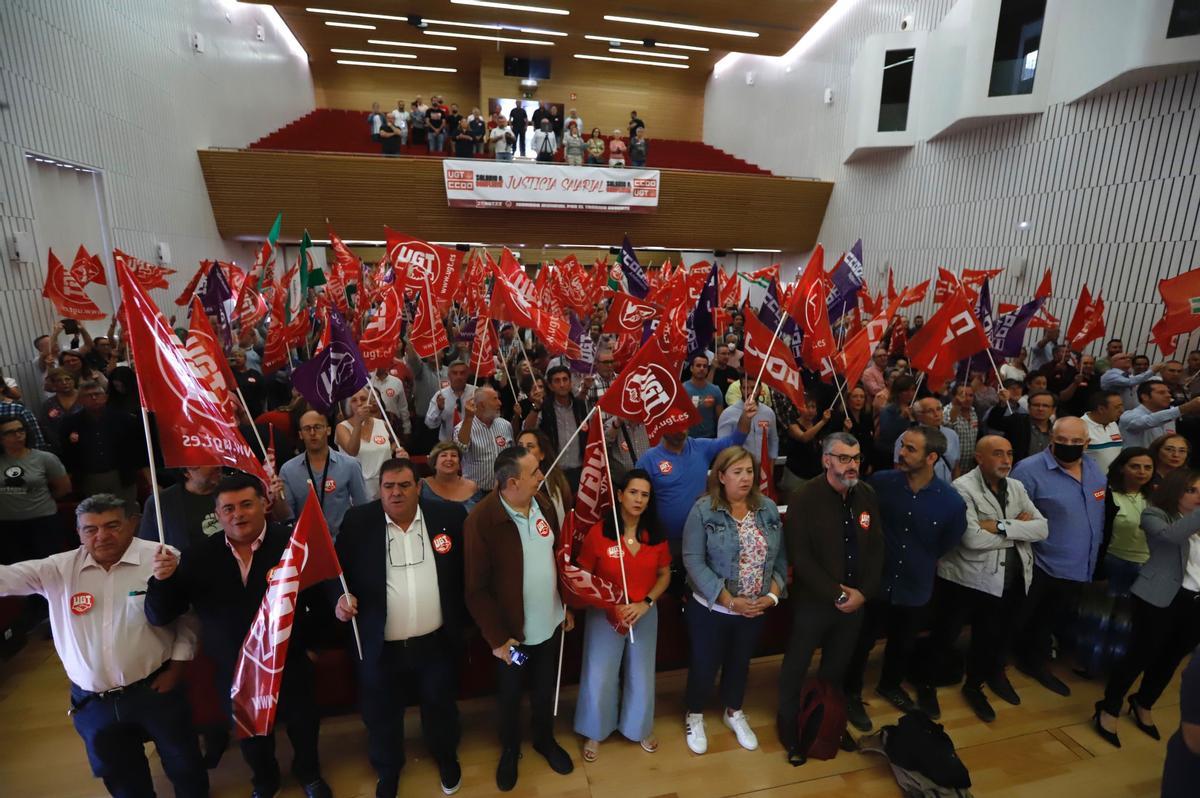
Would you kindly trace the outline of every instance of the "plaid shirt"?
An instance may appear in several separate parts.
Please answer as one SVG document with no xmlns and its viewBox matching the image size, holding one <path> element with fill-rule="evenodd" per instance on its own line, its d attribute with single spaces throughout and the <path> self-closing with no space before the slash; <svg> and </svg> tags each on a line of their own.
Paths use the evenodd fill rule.
<svg viewBox="0 0 1200 798">
<path fill-rule="evenodd" d="M 36 418 L 23 404 L 12 402 L 0 402 L 0 419 L 7 420 L 14 418 L 22 418 L 32 434 L 32 440 L 25 442 L 32 448 L 49 449 Z"/>
</svg>

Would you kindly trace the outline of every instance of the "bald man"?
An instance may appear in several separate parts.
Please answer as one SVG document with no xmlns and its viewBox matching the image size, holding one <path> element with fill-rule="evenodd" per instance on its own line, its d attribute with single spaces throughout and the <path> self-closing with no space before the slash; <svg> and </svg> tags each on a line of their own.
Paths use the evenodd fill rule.
<svg viewBox="0 0 1200 798">
<path fill-rule="evenodd" d="M 952 483 L 966 504 L 966 530 L 958 546 L 938 561 L 932 641 L 935 662 L 943 662 L 950 653 L 965 622 L 971 623 L 971 637 L 965 670 L 964 697 L 981 721 L 992 722 L 996 715 L 981 688 L 986 683 L 994 695 L 1013 705 L 1021 702 L 1005 674 L 1005 660 L 1013 627 L 1033 576 L 1033 543 L 1045 540 L 1049 532 L 1046 519 L 1030 499 L 1022 483 L 1009 477 L 1013 464 L 1013 446 L 1005 437 L 989 434 L 978 440 L 974 453 L 975 467 Z"/>
<path fill-rule="evenodd" d="M 1051 430 L 1051 443 L 1045 451 L 1022 460 L 1012 471 L 1012 476 L 1023 484 L 1031 500 L 1048 521 L 1047 539 L 1033 544 L 1034 563 L 1032 579 L 1018 625 L 1015 653 L 1017 667 L 1051 691 L 1063 696 L 1070 696 L 1070 688 L 1049 671 L 1051 637 L 1058 611 L 1072 600 L 1079 587 L 1093 578 L 1103 536 L 1105 514 L 1106 476 L 1094 461 L 1082 456 L 1090 437 L 1081 418 L 1068 416 L 1057 419 Z"/>
<path fill-rule="evenodd" d="M 497 391 L 489 386 L 480 386 L 464 404 L 464 418 L 454 430 L 454 439 L 462 454 L 463 475 L 475 481 L 481 490 L 488 491 L 495 487 L 494 464 L 500 451 L 515 444 L 513 429 L 509 421 L 500 417 L 501 402 Z"/>
</svg>

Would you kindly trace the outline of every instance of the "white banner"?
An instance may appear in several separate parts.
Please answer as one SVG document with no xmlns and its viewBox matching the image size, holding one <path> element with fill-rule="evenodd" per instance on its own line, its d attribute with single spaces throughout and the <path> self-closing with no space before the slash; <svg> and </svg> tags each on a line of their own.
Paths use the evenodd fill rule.
<svg viewBox="0 0 1200 798">
<path fill-rule="evenodd" d="M 443 166 L 448 205 L 454 207 L 615 212 L 653 212 L 657 207 L 661 184 L 659 170 L 598 167 L 579 167 L 554 164 L 485 160 L 464 160 L 444 159 Z"/>
</svg>

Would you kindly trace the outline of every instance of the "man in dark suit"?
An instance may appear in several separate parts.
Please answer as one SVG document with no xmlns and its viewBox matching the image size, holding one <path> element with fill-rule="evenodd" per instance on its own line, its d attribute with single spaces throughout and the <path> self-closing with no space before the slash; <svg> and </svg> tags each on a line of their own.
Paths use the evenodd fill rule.
<svg viewBox="0 0 1200 798">
<path fill-rule="evenodd" d="M 335 613 L 342 622 L 358 617 L 364 655 L 359 667 L 360 705 L 368 732 L 369 758 L 378 775 L 376 798 L 395 798 L 405 758 L 403 721 L 408 687 L 419 697 L 421 724 L 426 743 L 439 769 L 443 793 L 449 795 L 459 791 L 461 771 L 456 754 L 460 731 L 456 698 L 465 618 L 462 527 L 467 514 L 460 504 L 420 501 L 420 482 L 409 459 L 391 459 L 380 467 L 380 499 L 351 509 L 343 521 L 336 548 L 350 592 L 339 597 Z"/>
<path fill-rule="evenodd" d="M 538 426 L 549 438 L 560 453 L 571 436 L 583 423 L 587 416 L 586 404 L 572 392 L 571 372 L 567 366 L 557 365 L 548 370 L 546 377 L 547 393 L 538 418 Z M 557 467 L 564 473 L 573 491 L 578 490 L 586 442 L 586 435 L 575 435 L 570 449 L 563 454 Z"/>
<path fill-rule="evenodd" d="M 239 654 L 268 587 L 268 571 L 277 565 L 290 541 L 290 526 L 266 521 L 267 503 L 261 481 L 244 473 L 223 478 L 215 490 L 217 516 L 223 531 L 191 546 L 180 558 L 166 548 L 155 555 L 154 576 L 148 581 L 144 612 L 152 625 L 163 627 L 192 607 L 200 618 L 203 649 L 216 663 L 216 686 L 218 694 L 228 698 Z M 328 615 L 328 605 L 322 601 L 319 584 L 299 593 L 279 695 L 277 719 L 285 722 L 295 754 L 292 770 L 308 798 L 331 798 L 332 792 L 320 774 L 318 751 L 319 717 L 316 705 L 313 664 L 306 654 L 317 620 Z M 275 740 L 274 734 L 241 740 L 241 753 L 252 771 L 253 797 L 270 798 L 280 790 L 280 768 L 275 756 Z M 232 718 L 232 706 L 225 707 Z"/>
<path fill-rule="evenodd" d="M 1034 391 L 1027 397 L 1028 413 L 1014 413 L 1009 405 L 1008 390 L 1001 390 L 998 394 L 1000 401 L 986 416 L 986 425 L 1008 439 L 1013 449 L 1014 464 L 1045 450 L 1050 442 L 1052 418 L 1055 412 L 1058 398 L 1050 391 Z"/>
</svg>

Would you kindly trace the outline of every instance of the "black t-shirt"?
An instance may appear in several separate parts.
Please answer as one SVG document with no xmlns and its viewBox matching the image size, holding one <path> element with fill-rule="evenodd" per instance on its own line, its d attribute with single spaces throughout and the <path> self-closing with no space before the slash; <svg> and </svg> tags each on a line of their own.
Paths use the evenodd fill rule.
<svg viewBox="0 0 1200 798">
<path fill-rule="evenodd" d="M 431 108 L 427 117 L 427 122 L 429 130 L 434 133 L 445 132 L 445 118 L 441 111 Z"/>
<path fill-rule="evenodd" d="M 523 108 L 518 106 L 513 108 L 509 116 L 510 126 L 517 132 L 523 131 L 527 126 L 529 120 L 527 113 Z"/>
<path fill-rule="evenodd" d="M 456 135 L 459 130 L 460 123 L 463 118 L 462 114 L 454 113 L 446 115 L 446 126 L 451 135 Z"/>
<path fill-rule="evenodd" d="M 382 154 L 400 154 L 401 140 L 398 135 L 391 135 L 389 136 L 381 136 L 382 150 Z M 381 128 L 381 134 L 386 133 L 395 133 L 394 128 L 389 124 L 385 123 Z"/>
<path fill-rule="evenodd" d="M 542 119 L 551 119 L 549 112 L 545 109 L 539 106 L 533 113 L 531 118 L 532 126 L 536 129 L 540 129 Z"/>
<path fill-rule="evenodd" d="M 478 141 L 482 141 L 486 132 L 486 127 L 482 118 L 477 117 L 468 123 L 468 128 L 472 137 Z"/>
<path fill-rule="evenodd" d="M 635 117 L 630 122 L 628 126 L 629 137 L 631 141 L 634 140 L 636 128 L 645 128 L 645 123 L 639 118 Z"/>
<path fill-rule="evenodd" d="M 234 372 L 235 379 L 244 396 L 252 417 L 256 417 L 265 411 L 265 403 L 266 387 L 262 373 L 252 369 L 246 369 L 239 372 Z"/>
<path fill-rule="evenodd" d="M 454 149 L 456 157 L 462 157 L 469 158 L 474 156 L 474 141 L 468 132 L 460 130 L 455 136 L 454 141 Z"/>
</svg>

